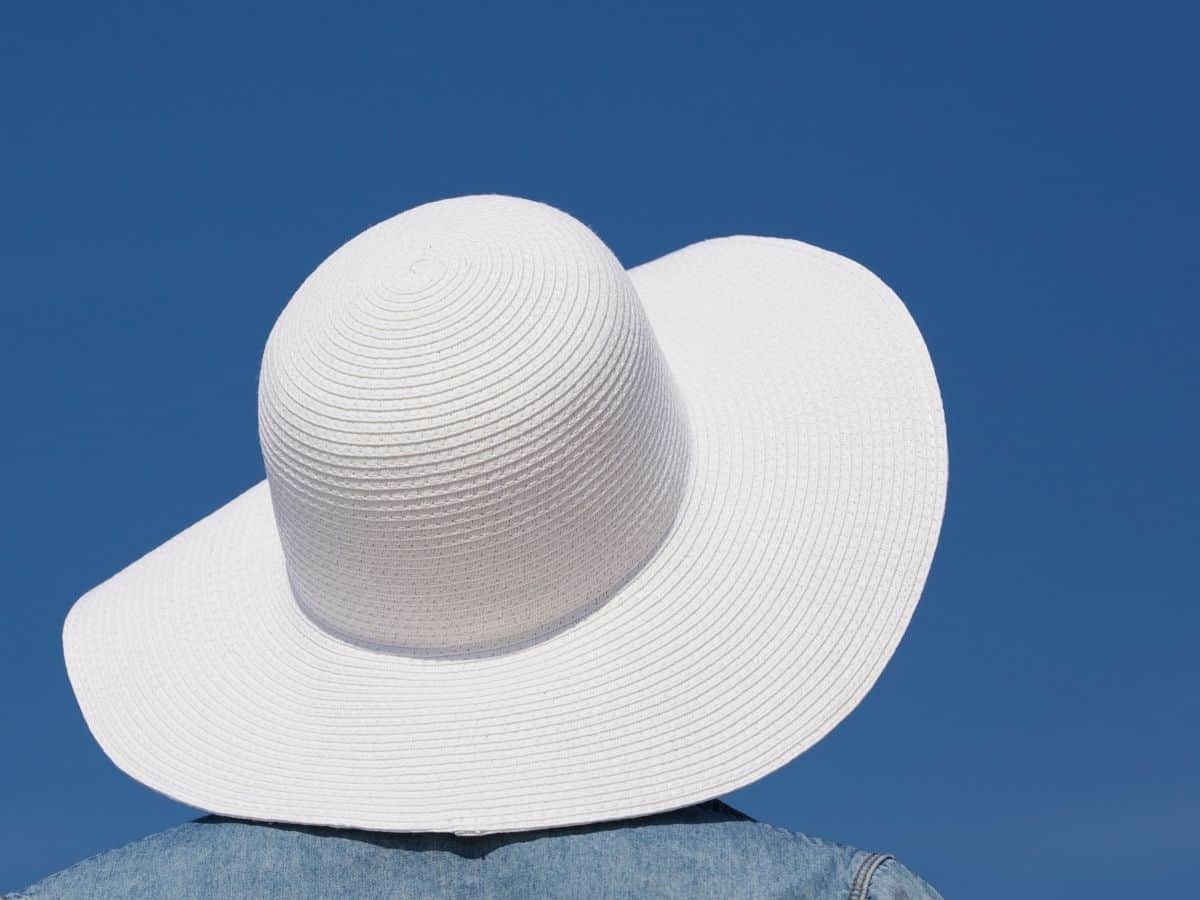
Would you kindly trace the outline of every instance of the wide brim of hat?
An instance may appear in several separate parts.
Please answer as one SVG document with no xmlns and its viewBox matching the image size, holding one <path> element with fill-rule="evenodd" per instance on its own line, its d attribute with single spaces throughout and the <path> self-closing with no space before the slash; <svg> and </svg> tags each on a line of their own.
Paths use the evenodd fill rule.
<svg viewBox="0 0 1200 900">
<path fill-rule="evenodd" d="M 121 770 L 169 797 L 208 811 L 248 819 L 400 831 L 512 831 L 621 818 L 677 808 L 735 790 L 782 766 L 822 738 L 858 704 L 879 676 L 912 616 L 934 553 L 944 505 L 948 461 L 941 398 L 924 342 L 900 299 L 869 271 L 841 256 L 793 241 L 738 236 L 699 243 L 629 271 L 685 404 L 694 443 L 688 489 L 674 527 L 655 555 L 597 610 L 554 636 L 509 652 L 465 658 L 416 658 L 357 646 L 326 633 L 305 616 L 291 594 L 266 482 L 260 483 L 82 597 L 67 618 L 63 644 L 71 682 L 93 736 Z"/>
</svg>

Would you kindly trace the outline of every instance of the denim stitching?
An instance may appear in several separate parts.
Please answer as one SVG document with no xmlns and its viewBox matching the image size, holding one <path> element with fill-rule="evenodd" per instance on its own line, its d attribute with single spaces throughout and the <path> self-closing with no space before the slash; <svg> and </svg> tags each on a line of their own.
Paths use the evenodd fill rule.
<svg viewBox="0 0 1200 900">
<path fill-rule="evenodd" d="M 867 854 L 862 860 L 853 877 L 848 895 L 848 900 L 859 900 L 859 886 L 864 872 L 867 865 L 873 857 L 873 854 Z"/>
<path fill-rule="evenodd" d="M 891 854 L 881 853 L 872 853 L 864 859 L 854 877 L 847 900 L 866 900 L 868 891 L 872 880 L 875 873 L 882 864 L 888 860 L 893 858 Z"/>
</svg>

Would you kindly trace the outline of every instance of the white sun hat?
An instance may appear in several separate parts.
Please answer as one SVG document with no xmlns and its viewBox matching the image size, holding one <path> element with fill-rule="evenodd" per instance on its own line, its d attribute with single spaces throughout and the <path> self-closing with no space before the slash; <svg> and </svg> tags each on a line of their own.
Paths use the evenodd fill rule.
<svg viewBox="0 0 1200 900">
<path fill-rule="evenodd" d="M 931 563 L 944 506 L 948 461 L 940 393 L 922 337 L 898 297 L 858 263 L 793 240 L 737 236 L 698 243 L 627 272 L 594 233 L 563 212 L 521 198 L 476 195 L 423 205 L 372 227 L 337 250 L 299 287 L 268 337 L 259 383 L 259 427 L 267 478 L 82 597 L 68 615 L 63 639 L 70 680 L 93 736 L 121 770 L 165 795 L 212 812 L 249 819 L 401 831 L 513 831 L 626 817 L 677 808 L 734 790 L 782 766 L 826 735 L 872 687 L 908 625 Z"/>
</svg>

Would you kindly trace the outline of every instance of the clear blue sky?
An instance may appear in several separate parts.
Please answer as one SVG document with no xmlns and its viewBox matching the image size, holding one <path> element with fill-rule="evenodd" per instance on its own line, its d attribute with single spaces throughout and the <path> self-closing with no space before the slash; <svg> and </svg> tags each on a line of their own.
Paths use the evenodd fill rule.
<svg viewBox="0 0 1200 900">
<path fill-rule="evenodd" d="M 908 303 L 930 344 L 948 408 L 952 480 L 942 541 L 923 602 L 897 655 L 868 700 L 820 746 L 731 802 L 776 824 L 896 854 L 952 898 L 1174 896 L 1192 881 L 1200 847 L 1197 520 L 1200 160 L 1195 5 L 1042 3 L 984 11 L 975 4 L 686 4 L 650 11 L 645 3 L 331 6 L 224 6 L 27 5 L 7 12 L 0 51 L 4 117 L 0 153 L 0 398 L 3 486 L 0 658 L 0 889 L 12 889 L 75 860 L 196 815 L 120 775 L 90 738 L 69 691 L 59 645 L 61 621 L 75 597 L 262 477 L 254 411 L 257 368 L 267 330 L 295 287 L 326 254 L 367 225 L 428 199 L 491 190 L 546 200 L 589 223 L 630 266 L 704 237 L 744 232 L 796 237 L 853 256 L 884 277 Z"/>
</svg>

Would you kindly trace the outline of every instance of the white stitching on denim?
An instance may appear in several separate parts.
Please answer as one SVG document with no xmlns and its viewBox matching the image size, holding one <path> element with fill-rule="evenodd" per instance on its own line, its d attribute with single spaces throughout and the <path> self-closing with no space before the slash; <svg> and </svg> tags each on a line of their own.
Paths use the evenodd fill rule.
<svg viewBox="0 0 1200 900">
<path fill-rule="evenodd" d="M 856 873 L 847 900 L 866 900 L 870 885 L 875 873 L 883 863 L 893 858 L 892 854 L 880 853 L 872 853 L 865 858 Z"/>
</svg>

